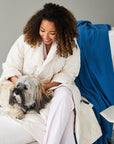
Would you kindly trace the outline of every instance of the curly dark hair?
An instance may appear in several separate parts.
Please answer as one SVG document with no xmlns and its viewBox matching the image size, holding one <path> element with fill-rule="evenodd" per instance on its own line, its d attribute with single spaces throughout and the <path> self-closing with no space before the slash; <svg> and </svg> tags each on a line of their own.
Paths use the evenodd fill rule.
<svg viewBox="0 0 114 144">
<path fill-rule="evenodd" d="M 42 41 L 41 36 L 40 38 L 39 31 L 40 25 L 43 19 L 45 19 L 51 22 L 54 22 L 56 28 L 57 36 L 56 34 L 57 48 L 57 54 L 60 56 L 64 57 L 68 57 L 68 55 L 72 55 L 73 53 L 73 48 L 76 47 L 77 47 L 74 38 L 75 38 L 79 36 L 78 33 L 78 28 L 76 22 L 76 20 L 73 14 L 68 10 L 62 6 L 60 6 L 56 4 L 50 3 L 48 3 L 44 5 L 43 9 L 40 10 L 33 15 L 29 20 L 25 26 L 23 30 L 24 37 L 24 41 L 28 43 L 32 47 L 36 47 L 37 44 L 40 45 Z"/>
</svg>

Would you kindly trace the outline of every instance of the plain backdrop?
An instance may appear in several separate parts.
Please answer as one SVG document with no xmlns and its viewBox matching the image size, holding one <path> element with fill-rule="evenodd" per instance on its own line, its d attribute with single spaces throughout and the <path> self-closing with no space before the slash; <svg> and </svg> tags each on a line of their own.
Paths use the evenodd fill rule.
<svg viewBox="0 0 114 144">
<path fill-rule="evenodd" d="M 26 23 L 31 16 L 37 11 L 42 8 L 45 3 L 47 3 L 51 2 L 65 6 L 67 8 L 73 13 L 77 20 L 88 20 L 92 22 L 94 24 L 109 24 L 112 26 L 114 26 L 114 0 L 0 0 L 0 76 L 2 72 L 2 64 L 6 59 L 6 57 L 11 47 L 17 38 L 22 34 L 23 28 Z"/>
</svg>

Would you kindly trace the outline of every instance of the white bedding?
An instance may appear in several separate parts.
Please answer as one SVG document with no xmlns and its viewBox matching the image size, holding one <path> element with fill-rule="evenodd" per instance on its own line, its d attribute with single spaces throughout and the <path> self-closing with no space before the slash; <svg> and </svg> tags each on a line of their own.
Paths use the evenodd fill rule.
<svg viewBox="0 0 114 144">
<path fill-rule="evenodd" d="M 28 143 L 33 144 L 39 144 L 37 143 L 36 143 L 34 138 L 24 129 L 23 129 L 21 125 L 20 125 L 9 117 L 3 115 L 3 117 L 1 114 L 0 119 L 0 124 L 1 122 L 0 127 L 0 144 L 30 144 Z M 13 134 L 12 132 L 13 130 Z M 34 143 L 31 143 L 32 142 Z"/>
</svg>

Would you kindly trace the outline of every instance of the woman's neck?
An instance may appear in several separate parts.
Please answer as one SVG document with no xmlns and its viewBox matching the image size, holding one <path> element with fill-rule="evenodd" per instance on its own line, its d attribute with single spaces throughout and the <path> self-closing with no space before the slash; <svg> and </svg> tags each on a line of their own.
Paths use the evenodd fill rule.
<svg viewBox="0 0 114 144">
<path fill-rule="evenodd" d="M 45 45 L 46 47 L 47 55 L 49 53 L 51 46 L 52 45 Z"/>
</svg>

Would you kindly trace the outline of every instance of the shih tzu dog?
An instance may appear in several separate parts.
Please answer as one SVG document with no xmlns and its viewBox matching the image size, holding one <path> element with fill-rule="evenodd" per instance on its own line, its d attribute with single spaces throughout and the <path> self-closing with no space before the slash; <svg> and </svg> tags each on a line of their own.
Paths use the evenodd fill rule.
<svg viewBox="0 0 114 144">
<path fill-rule="evenodd" d="M 38 79 L 33 76 L 27 76 L 27 75 L 19 78 L 16 82 L 15 86 L 12 88 L 11 89 L 9 97 L 9 106 L 8 106 L 10 114 L 11 114 L 15 117 L 19 119 L 20 119 L 24 118 L 25 114 L 30 112 L 33 111 L 39 113 L 40 109 L 44 108 L 47 103 L 51 100 L 53 96 L 53 92 L 51 90 L 45 91 L 44 90 L 42 86 L 42 85 Z M 1 98 L 1 92 L 0 94 L 0 100 Z M 2 103 L 0 103 L 1 107 L 2 105 Z M 4 96 L 5 98 L 5 95 Z"/>
</svg>

